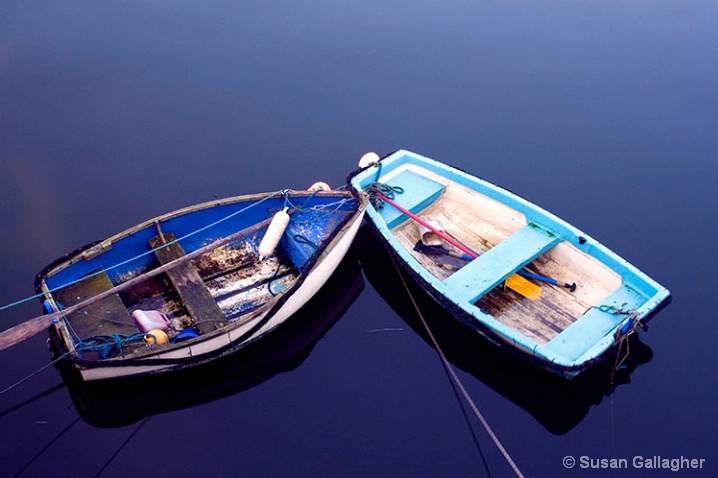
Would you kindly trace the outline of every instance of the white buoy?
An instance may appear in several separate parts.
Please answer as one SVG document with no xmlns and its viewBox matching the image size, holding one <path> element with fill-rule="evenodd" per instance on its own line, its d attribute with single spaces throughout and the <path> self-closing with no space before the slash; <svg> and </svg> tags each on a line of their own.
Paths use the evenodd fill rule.
<svg viewBox="0 0 718 478">
<path fill-rule="evenodd" d="M 258 252 L 260 261 L 267 257 L 271 256 L 274 252 L 282 236 L 288 225 L 290 218 L 287 212 L 288 208 L 286 206 L 284 210 L 277 212 L 274 216 L 259 246 Z"/>
<path fill-rule="evenodd" d="M 368 167 L 379 162 L 381 158 L 374 152 L 368 152 L 361 157 L 358 164 L 359 168 L 363 169 Z"/>
<path fill-rule="evenodd" d="M 321 181 L 318 181 L 314 183 L 306 190 L 310 192 L 319 191 L 331 191 L 331 187 L 325 182 Z"/>
</svg>

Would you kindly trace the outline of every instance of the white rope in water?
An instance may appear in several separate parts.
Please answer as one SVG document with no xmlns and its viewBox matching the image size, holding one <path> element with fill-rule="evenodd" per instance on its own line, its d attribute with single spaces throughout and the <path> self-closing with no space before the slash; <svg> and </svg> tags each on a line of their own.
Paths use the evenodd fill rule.
<svg viewBox="0 0 718 478">
<path fill-rule="evenodd" d="M 524 478 L 524 476 L 484 417 L 477 407 L 446 357 L 429 327 L 408 287 L 400 270 L 393 257 L 391 255 L 393 264 L 412 303 L 445 367 L 456 384 L 459 388 L 462 394 L 481 423 L 484 428 L 515 473 L 517 477 Z"/>
</svg>

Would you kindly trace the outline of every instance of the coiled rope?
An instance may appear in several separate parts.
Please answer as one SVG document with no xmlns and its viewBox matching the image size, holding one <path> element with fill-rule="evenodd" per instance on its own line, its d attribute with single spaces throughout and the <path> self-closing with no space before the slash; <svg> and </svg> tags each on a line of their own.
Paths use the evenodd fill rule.
<svg viewBox="0 0 718 478">
<path fill-rule="evenodd" d="M 479 410 L 443 352 L 438 342 L 431 331 L 405 281 L 393 256 L 391 256 L 392 262 L 411 301 L 439 356 L 445 369 L 450 375 L 455 384 L 458 386 L 464 398 L 467 402 L 496 446 L 502 454 L 515 473 L 517 477 L 524 478 L 524 476 L 487 421 Z"/>
<path fill-rule="evenodd" d="M 402 194 L 405 190 L 398 186 L 391 186 L 387 184 L 379 182 L 375 182 L 366 186 L 364 190 L 369 196 L 369 200 L 373 207 L 378 210 L 383 208 L 384 202 L 378 195 L 378 193 L 390 199 L 394 199 L 396 194 Z"/>
<path fill-rule="evenodd" d="M 615 337 L 617 351 L 611 375 L 611 391 L 613 388 L 613 377 L 616 371 L 622 368 L 623 364 L 630 354 L 630 349 L 628 337 L 636 331 L 637 327 L 643 326 L 638 318 L 639 312 L 632 308 L 626 308 L 627 303 L 623 303 L 621 306 L 609 305 L 594 306 L 603 312 L 614 315 L 629 315 L 628 321 L 616 332 Z M 624 341 L 626 345 L 626 351 L 621 358 Z"/>
<path fill-rule="evenodd" d="M 143 340 L 146 334 L 141 333 L 130 335 L 118 334 L 93 336 L 88 338 L 82 339 L 75 343 L 75 349 L 81 357 L 82 352 L 97 352 L 101 354 L 102 359 L 113 358 L 121 353 L 123 345 Z"/>
</svg>

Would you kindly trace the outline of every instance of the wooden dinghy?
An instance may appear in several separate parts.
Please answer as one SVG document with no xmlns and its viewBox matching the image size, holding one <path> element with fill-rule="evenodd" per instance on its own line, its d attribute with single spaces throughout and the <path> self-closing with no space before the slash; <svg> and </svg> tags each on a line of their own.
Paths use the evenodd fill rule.
<svg viewBox="0 0 718 478">
<path fill-rule="evenodd" d="M 349 184 L 354 192 L 370 192 L 373 202 L 367 209 L 367 216 L 398 264 L 402 266 L 443 306 L 468 327 L 502 347 L 554 373 L 571 378 L 595 363 L 610 348 L 647 321 L 670 300 L 669 291 L 585 233 L 515 194 L 449 166 L 407 151 L 399 151 L 350 175 Z"/>
<path fill-rule="evenodd" d="M 85 380 L 146 374 L 186 368 L 224 356 L 260 338 L 280 325 L 310 299 L 327 280 L 345 255 L 357 232 L 366 207 L 366 198 L 345 192 L 326 191 L 312 192 L 283 191 L 237 197 L 200 204 L 154 218 L 100 242 L 85 247 L 51 264 L 37 276 L 36 287 L 43 296 L 47 314 L 42 320 L 54 322 L 50 330 L 54 350 L 71 362 Z M 265 236 L 274 238 L 275 245 L 261 242 Z"/>
</svg>

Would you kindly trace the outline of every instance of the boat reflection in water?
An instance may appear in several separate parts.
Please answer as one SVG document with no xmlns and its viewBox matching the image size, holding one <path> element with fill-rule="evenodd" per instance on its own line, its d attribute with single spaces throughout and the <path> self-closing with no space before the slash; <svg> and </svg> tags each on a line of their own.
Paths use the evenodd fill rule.
<svg viewBox="0 0 718 478">
<path fill-rule="evenodd" d="M 630 353 L 624 361 L 625 345 L 619 361 L 623 360 L 620 369 L 612 373 L 616 359 L 616 350 L 608 350 L 604 360 L 572 380 L 567 380 L 543 370 L 500 349 L 477 334 L 469 333 L 468 329 L 431 298 L 421 287 L 402 271 L 404 281 L 398 275 L 401 268 L 392 265 L 392 259 L 375 233 L 367 228 L 362 228 L 356 241 L 360 262 L 369 282 L 400 317 L 433 348 L 433 344 L 412 302 L 413 298 L 447 359 L 455 366 L 467 372 L 528 412 L 551 433 L 560 435 L 568 432 L 584 419 L 592 405 L 597 405 L 619 385 L 629 383 L 631 374 L 638 365 L 649 362 L 652 357 L 652 350 L 638 339 L 638 334 L 632 334 L 629 338 Z"/>
<path fill-rule="evenodd" d="M 76 408 L 85 421 L 96 427 L 118 427 L 125 426 L 152 415 L 188 408 L 233 395 L 265 382 L 277 374 L 295 369 L 310 355 L 315 345 L 330 330 L 363 290 L 364 282 L 355 254 L 351 250 L 324 286 L 307 304 L 271 334 L 225 357 L 197 367 L 164 374 L 86 382 L 79 379 L 76 373 L 66 367 L 60 369 L 66 382 Z"/>
</svg>

